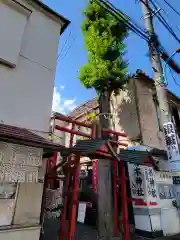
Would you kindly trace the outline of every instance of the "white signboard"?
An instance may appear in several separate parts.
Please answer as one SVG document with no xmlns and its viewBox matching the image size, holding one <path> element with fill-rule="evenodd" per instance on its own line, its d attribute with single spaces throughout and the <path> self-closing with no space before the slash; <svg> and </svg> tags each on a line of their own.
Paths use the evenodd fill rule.
<svg viewBox="0 0 180 240">
<path fill-rule="evenodd" d="M 86 203 L 82 202 L 80 204 L 79 202 L 78 214 L 77 221 L 81 223 L 84 223 L 85 219 L 86 209 Z"/>
<path fill-rule="evenodd" d="M 174 125 L 172 122 L 168 122 L 168 123 L 163 124 L 163 128 L 165 139 L 167 150 L 168 159 L 169 165 L 169 171 L 176 172 L 180 171 L 180 154 L 177 139 L 175 130 Z"/>
<path fill-rule="evenodd" d="M 145 167 L 144 170 L 145 168 L 145 173 L 146 185 L 147 197 L 147 201 L 148 203 L 152 202 L 156 202 L 157 196 L 157 190 L 155 177 L 155 173 L 152 167 Z"/>
<path fill-rule="evenodd" d="M 145 195 L 145 184 L 144 168 L 141 166 L 140 166 L 133 164 L 128 163 L 128 168 L 130 180 L 131 192 L 132 198 L 135 198 L 144 199 Z"/>
<path fill-rule="evenodd" d="M 149 205 L 152 206 L 151 202 L 152 204 L 156 203 L 157 197 L 157 190 L 155 177 L 155 173 L 152 167 L 145 166 L 141 165 L 137 165 L 128 163 L 129 179 L 130 179 L 131 193 L 132 198 L 144 200 L 144 203 L 146 203 L 148 207 Z"/>
</svg>

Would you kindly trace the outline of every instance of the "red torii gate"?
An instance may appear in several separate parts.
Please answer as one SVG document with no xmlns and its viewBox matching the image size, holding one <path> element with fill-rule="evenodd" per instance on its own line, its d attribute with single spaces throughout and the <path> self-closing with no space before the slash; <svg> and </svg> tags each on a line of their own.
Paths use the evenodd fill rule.
<svg viewBox="0 0 180 240">
<path fill-rule="evenodd" d="M 85 137 L 89 139 L 94 139 L 94 125 L 90 123 L 86 123 L 74 120 L 68 117 L 64 116 L 55 116 L 53 120 L 59 120 L 71 124 L 71 128 L 55 125 L 53 128 L 70 134 L 69 145 L 70 150 L 66 161 L 62 164 L 65 174 L 64 182 L 63 203 L 63 210 L 61 214 L 60 225 L 60 231 L 59 235 L 61 240 L 74 240 L 75 229 L 76 221 L 76 213 L 78 202 L 79 179 L 80 171 L 80 162 L 81 152 L 77 153 L 73 152 L 73 147 L 72 149 L 74 135 Z M 126 179 L 124 163 L 123 161 L 120 161 L 120 166 L 118 171 L 117 159 L 112 155 L 107 147 L 103 144 L 93 155 L 93 157 L 91 153 L 91 160 L 95 155 L 95 159 L 101 158 L 110 159 L 113 161 L 113 168 L 114 172 L 113 176 L 113 180 L 114 210 L 113 208 L 114 216 L 114 236 L 117 237 L 119 233 L 119 224 L 123 225 L 124 240 L 129 240 L 129 231 L 128 214 L 127 201 L 128 201 L 126 189 Z M 118 145 L 120 149 L 128 146 L 124 141 L 118 141 L 118 137 L 127 137 L 127 133 L 118 132 L 108 129 L 102 129 L 102 132 L 110 135 L 114 136 L 117 141 L 113 141 L 113 144 Z M 118 184 L 121 184 L 122 211 L 122 219 L 123 220 L 119 221 L 118 208 Z M 68 197 L 70 197 L 71 201 L 69 222 L 67 230 L 66 226 L 66 219 L 67 211 Z M 75 130 L 75 126 L 81 127 L 85 127 L 90 129 L 90 134 L 84 132 Z M 68 193 L 68 189 L 72 188 L 72 192 Z M 56 178 L 56 174 L 54 174 L 54 181 Z M 53 158 L 57 158 L 57 154 Z M 57 169 L 60 165 L 57 165 L 56 168 Z M 52 176 L 50 178 L 52 181 Z"/>
</svg>

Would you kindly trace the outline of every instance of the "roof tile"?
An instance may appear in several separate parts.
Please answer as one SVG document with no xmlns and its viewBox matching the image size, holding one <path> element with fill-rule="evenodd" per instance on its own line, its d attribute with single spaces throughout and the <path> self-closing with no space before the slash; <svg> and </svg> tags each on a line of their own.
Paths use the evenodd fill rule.
<svg viewBox="0 0 180 240">
<path fill-rule="evenodd" d="M 82 114 L 87 111 L 87 112 L 91 112 L 94 109 L 98 107 L 98 104 L 96 98 L 94 98 L 77 107 L 71 112 L 70 117 L 75 118 L 77 118 Z"/>
<path fill-rule="evenodd" d="M 26 145 L 27 142 L 30 142 L 32 146 L 37 145 L 40 147 L 45 148 L 49 148 L 60 147 L 60 145 L 56 144 L 53 143 L 38 135 L 24 128 L 22 128 L 10 125 L 2 124 L 0 124 L 0 140 L 7 139 L 12 140 L 16 139 L 14 140 L 24 141 L 25 145 Z"/>
</svg>

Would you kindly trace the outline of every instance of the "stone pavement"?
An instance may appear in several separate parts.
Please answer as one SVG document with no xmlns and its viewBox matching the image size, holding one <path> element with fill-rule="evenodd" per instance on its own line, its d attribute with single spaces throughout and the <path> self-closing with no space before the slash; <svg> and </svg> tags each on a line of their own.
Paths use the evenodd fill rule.
<svg viewBox="0 0 180 240">
<path fill-rule="evenodd" d="M 42 234 L 40 240 L 59 240 L 58 236 L 59 232 L 59 220 L 57 219 L 53 219 L 55 220 L 46 220 L 44 223 L 44 228 L 43 226 L 44 234 Z M 82 224 L 78 224 L 78 222 L 76 226 L 75 240 L 97 240 L 97 231 L 94 229 L 88 226 Z"/>
<path fill-rule="evenodd" d="M 44 233 L 41 237 L 40 240 L 60 240 L 58 236 L 59 232 L 59 220 L 57 219 L 53 219 L 55 220 L 46 220 L 44 224 Z M 97 240 L 97 230 L 92 228 L 92 227 L 86 225 L 80 224 L 77 223 L 76 227 L 75 240 Z M 177 236 L 170 237 L 172 236 L 167 237 L 155 238 L 152 240 L 180 240 L 180 235 L 177 235 Z M 136 236 L 133 234 L 132 233 L 131 240 L 150 240 L 150 238 L 140 237 L 141 236 Z M 118 237 L 111 240 L 122 240 L 122 237 Z"/>
<path fill-rule="evenodd" d="M 97 240 L 97 233 L 96 229 L 94 229 L 91 227 L 81 224 L 77 224 L 76 227 L 76 229 L 75 240 Z"/>
</svg>

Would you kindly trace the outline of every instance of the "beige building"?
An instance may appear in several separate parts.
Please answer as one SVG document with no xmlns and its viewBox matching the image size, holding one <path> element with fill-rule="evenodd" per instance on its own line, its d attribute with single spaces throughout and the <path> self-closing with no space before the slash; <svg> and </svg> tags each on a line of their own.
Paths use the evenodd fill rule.
<svg viewBox="0 0 180 240">
<path fill-rule="evenodd" d="M 155 94 L 155 90 L 153 84 L 153 80 L 149 78 L 146 74 L 139 70 L 138 70 L 129 83 L 126 91 L 121 91 L 117 97 L 113 96 L 111 100 L 112 116 L 112 128 L 118 131 L 122 131 L 128 133 L 128 144 L 131 145 L 141 144 L 149 146 L 154 148 L 158 148 L 163 150 L 165 148 L 162 130 L 159 119 L 159 108 L 157 99 Z M 98 112 L 98 105 L 96 99 L 93 99 L 78 107 L 71 113 L 71 118 L 81 121 L 88 121 L 88 113 L 93 112 Z M 176 126 L 178 134 L 180 127 L 180 99 L 168 90 L 168 99 L 174 122 Z"/>
</svg>

